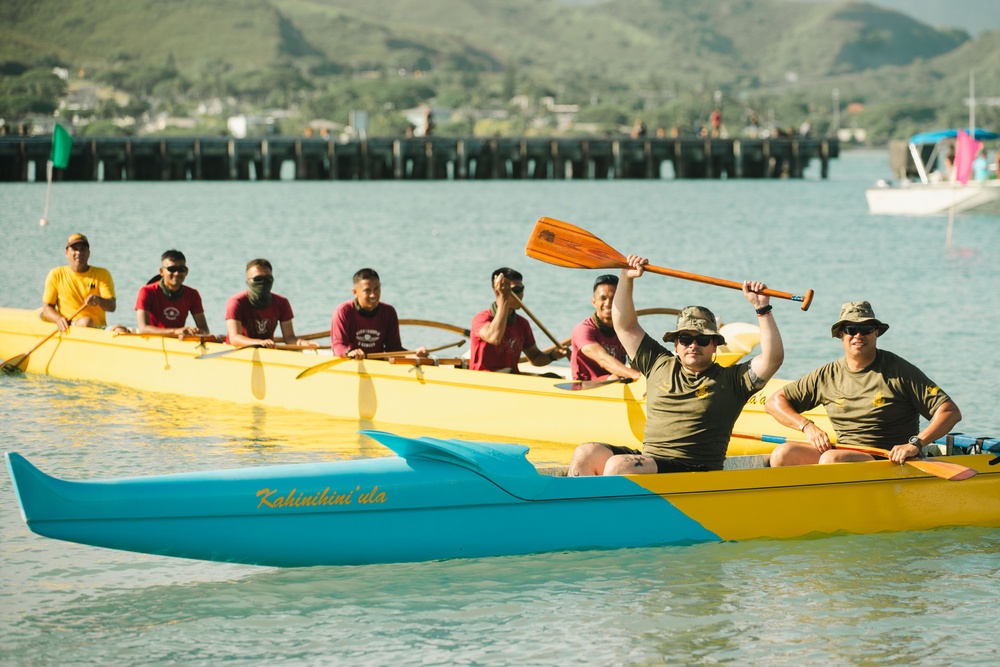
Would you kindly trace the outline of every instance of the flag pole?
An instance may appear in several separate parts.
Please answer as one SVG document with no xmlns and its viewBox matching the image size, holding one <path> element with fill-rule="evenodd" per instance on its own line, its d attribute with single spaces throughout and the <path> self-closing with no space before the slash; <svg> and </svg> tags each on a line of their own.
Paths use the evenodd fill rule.
<svg viewBox="0 0 1000 667">
<path fill-rule="evenodd" d="M 46 162 L 47 182 L 45 204 L 43 215 L 38 224 L 43 227 L 48 225 L 48 217 L 52 184 L 53 172 L 53 163 L 51 159 Z"/>
</svg>

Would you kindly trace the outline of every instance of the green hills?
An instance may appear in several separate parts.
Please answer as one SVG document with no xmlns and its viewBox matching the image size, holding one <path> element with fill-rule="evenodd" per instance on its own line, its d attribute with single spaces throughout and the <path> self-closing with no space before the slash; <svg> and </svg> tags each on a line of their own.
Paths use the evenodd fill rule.
<svg viewBox="0 0 1000 667">
<path fill-rule="evenodd" d="M 850 119 L 871 126 L 877 139 L 918 126 L 964 120 L 969 73 L 975 71 L 977 96 L 1000 97 L 1000 30 L 985 32 L 973 39 L 963 30 L 933 28 L 902 14 L 867 3 L 748 0 L 702 3 L 685 0 L 611 0 L 602 2 L 542 0 L 174 0 L 5 0 L 0 7 L 0 115 L 9 121 L 46 110 L 36 71 L 58 65 L 70 71 L 69 89 L 90 81 L 128 94 L 128 103 L 104 101 L 94 118 L 112 119 L 117 104 L 133 116 L 161 113 L 183 115 L 211 98 L 225 100 L 223 113 L 258 113 L 266 109 L 287 109 L 295 128 L 315 117 L 346 125 L 351 110 L 365 110 L 372 118 L 372 131 L 400 132 L 406 122 L 399 111 L 421 105 L 468 111 L 438 129 L 444 132 L 553 132 L 556 127 L 539 100 L 581 107 L 577 120 L 590 127 L 615 128 L 642 114 L 650 125 L 689 127 L 705 119 L 719 97 L 733 122 L 752 109 L 786 127 L 808 120 L 819 130 L 829 125 L 833 91 L 846 110 L 851 103 L 861 116 Z M 996 106 L 976 110 L 983 121 L 1000 121 Z"/>
</svg>

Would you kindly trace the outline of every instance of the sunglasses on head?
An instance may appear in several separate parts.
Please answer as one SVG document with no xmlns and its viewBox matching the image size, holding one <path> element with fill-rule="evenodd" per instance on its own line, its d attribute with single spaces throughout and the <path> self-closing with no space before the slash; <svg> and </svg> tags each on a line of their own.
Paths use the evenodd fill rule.
<svg viewBox="0 0 1000 667">
<path fill-rule="evenodd" d="M 519 286 L 515 286 L 511 287 L 511 291 L 515 294 L 519 296 L 523 295 L 524 291 L 524 286 L 522 285 L 517 285 Z"/>
<path fill-rule="evenodd" d="M 258 275 L 251 278 L 251 282 L 258 283 L 273 283 L 273 275 Z"/>
<path fill-rule="evenodd" d="M 178 272 L 183 273 L 187 273 L 189 269 L 185 266 L 181 265 L 174 265 L 172 266 L 162 267 L 170 273 L 174 273 Z"/>
<path fill-rule="evenodd" d="M 698 346 L 702 347 L 706 347 L 713 341 L 713 337 L 708 335 L 701 335 L 679 334 L 675 339 L 683 346 L 689 346 L 693 343 L 697 343 Z"/>
<path fill-rule="evenodd" d="M 842 330 L 849 336 L 853 336 L 859 333 L 865 337 L 877 329 L 874 325 L 845 325 Z"/>
</svg>

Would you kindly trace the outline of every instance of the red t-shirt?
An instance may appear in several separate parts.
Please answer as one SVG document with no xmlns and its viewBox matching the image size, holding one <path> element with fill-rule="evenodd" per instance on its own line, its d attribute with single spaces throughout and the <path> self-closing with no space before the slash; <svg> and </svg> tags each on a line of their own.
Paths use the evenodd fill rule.
<svg viewBox="0 0 1000 667">
<path fill-rule="evenodd" d="M 625 348 L 613 330 L 609 334 L 602 332 L 592 315 L 575 326 L 572 332 L 572 347 L 571 370 L 572 378 L 576 380 L 597 380 L 605 378 L 610 374 L 598 362 L 581 352 L 582 348 L 595 343 L 603 347 L 606 352 L 624 364 L 627 356 Z"/>
<path fill-rule="evenodd" d="M 405 350 L 401 344 L 398 317 L 394 307 L 381 302 L 374 312 L 368 313 L 357 308 L 353 299 L 339 305 L 333 313 L 330 333 L 333 356 L 345 356 L 350 349 L 361 349 L 367 354 Z"/>
<path fill-rule="evenodd" d="M 251 305 L 247 290 L 233 296 L 228 300 L 226 308 L 226 320 L 236 320 L 240 322 L 242 327 L 242 334 L 250 338 L 261 340 L 271 339 L 280 322 L 293 320 L 293 315 L 290 303 L 285 297 L 272 293 L 269 305 L 262 309 L 256 309 Z"/>
<path fill-rule="evenodd" d="M 189 313 L 193 315 L 200 314 L 204 312 L 199 293 L 192 288 L 183 285 L 180 296 L 175 299 L 170 299 L 165 295 L 158 282 L 146 285 L 139 289 L 134 309 L 146 311 L 150 325 L 159 328 L 179 328 L 184 327 Z"/>
<path fill-rule="evenodd" d="M 469 369 L 476 370 L 497 371 L 506 368 L 517 374 L 520 357 L 524 349 L 534 347 L 536 343 L 529 322 L 523 317 L 515 315 L 513 322 L 508 323 L 504 336 L 499 346 L 489 344 L 479 338 L 479 330 L 495 318 L 489 308 L 475 315 L 471 324 L 470 361 Z"/>
</svg>

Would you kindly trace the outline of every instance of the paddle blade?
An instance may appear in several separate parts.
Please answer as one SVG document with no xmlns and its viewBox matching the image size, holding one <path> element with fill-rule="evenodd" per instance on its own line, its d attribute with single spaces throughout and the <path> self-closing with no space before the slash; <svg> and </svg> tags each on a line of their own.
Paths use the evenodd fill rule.
<svg viewBox="0 0 1000 667">
<path fill-rule="evenodd" d="M 14 357 L 2 363 L 2 373 L 12 374 L 21 370 L 20 365 L 25 359 L 27 355 L 25 353 Z"/>
<path fill-rule="evenodd" d="M 525 255 L 550 264 L 570 268 L 604 269 L 627 268 L 627 262 L 625 257 L 594 235 L 569 223 L 542 216 L 536 223 L 525 249 Z"/>
<path fill-rule="evenodd" d="M 555 388 L 573 391 L 586 390 L 608 385 L 613 384 L 626 384 L 632 382 L 631 378 L 621 378 L 623 379 L 590 381 L 584 381 L 578 380 L 562 383 L 554 384 Z"/>
<path fill-rule="evenodd" d="M 975 469 L 953 463 L 942 461 L 908 459 L 906 463 L 926 473 L 952 481 L 959 481 L 967 479 L 976 475 L 977 471 Z"/>
<path fill-rule="evenodd" d="M 352 357 L 336 357 L 334 358 L 317 364 L 305 369 L 298 374 L 295 379 L 297 380 L 309 377 L 326 369 L 348 361 L 353 361 Z"/>
</svg>

